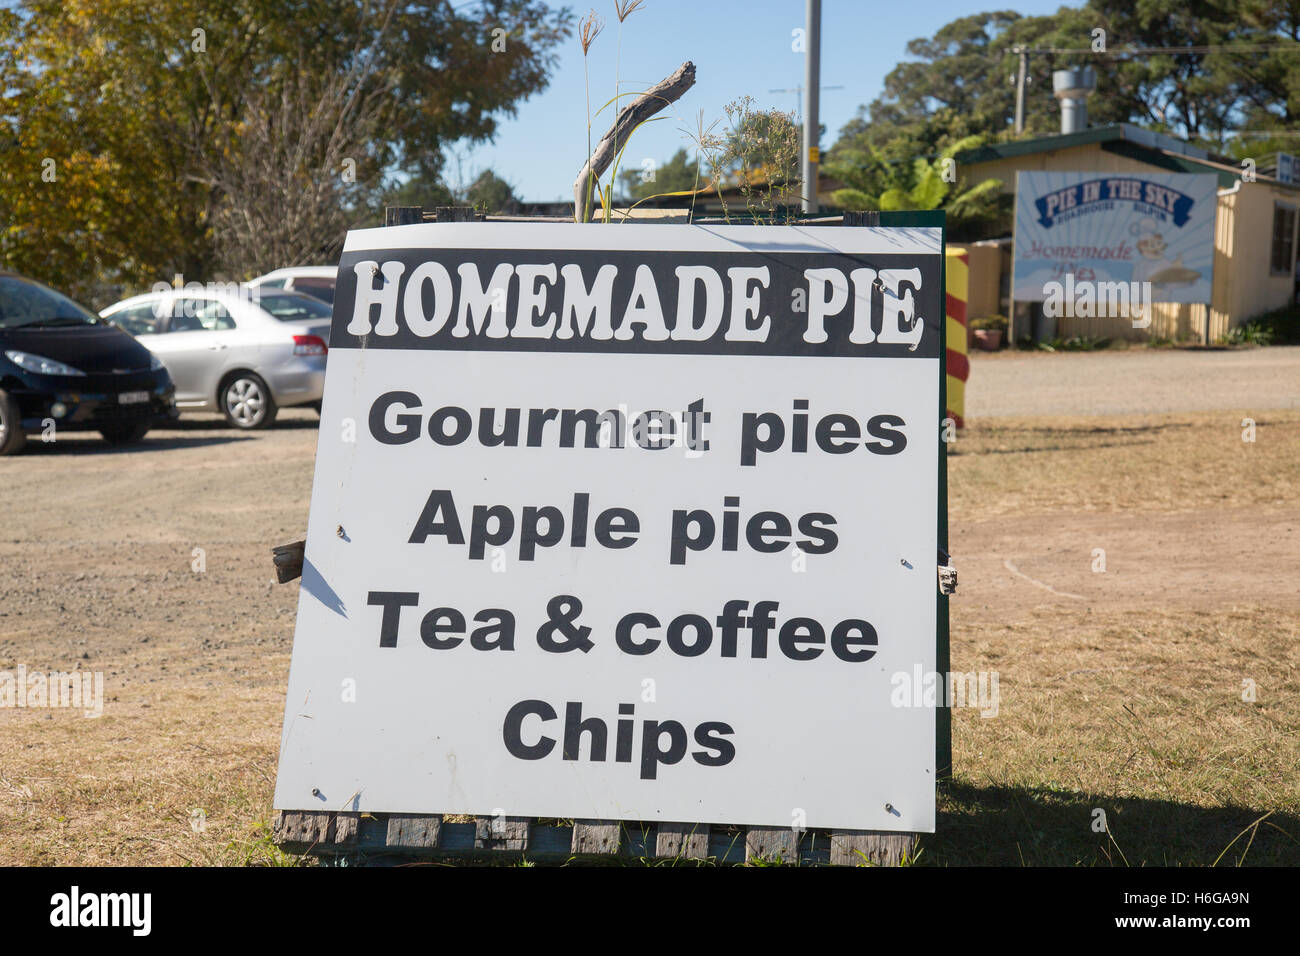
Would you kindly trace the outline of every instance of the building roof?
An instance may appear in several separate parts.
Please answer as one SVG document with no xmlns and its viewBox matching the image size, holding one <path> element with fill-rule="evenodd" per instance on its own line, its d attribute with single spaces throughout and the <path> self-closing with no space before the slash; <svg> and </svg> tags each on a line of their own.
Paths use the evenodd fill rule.
<svg viewBox="0 0 1300 956">
<path fill-rule="evenodd" d="M 1094 144 L 1122 141 L 1133 143 L 1153 149 L 1165 149 L 1198 158 L 1209 158 L 1209 152 L 1167 135 L 1151 131 L 1129 124 L 1116 124 L 1107 126 L 1089 128 L 1079 132 L 1053 135 L 986 145 L 960 154 L 960 160 L 973 163 Z"/>
<path fill-rule="evenodd" d="M 1091 128 L 1075 133 L 1053 135 L 986 145 L 960 154 L 957 159 L 962 164 L 975 164 L 1095 144 L 1104 150 L 1129 157 L 1172 172 L 1217 173 L 1220 188 L 1230 188 L 1241 179 L 1242 166 L 1230 157 L 1218 155 L 1171 136 L 1125 123 Z M 1257 178 L 1290 189 L 1300 189 L 1257 172 Z"/>
</svg>

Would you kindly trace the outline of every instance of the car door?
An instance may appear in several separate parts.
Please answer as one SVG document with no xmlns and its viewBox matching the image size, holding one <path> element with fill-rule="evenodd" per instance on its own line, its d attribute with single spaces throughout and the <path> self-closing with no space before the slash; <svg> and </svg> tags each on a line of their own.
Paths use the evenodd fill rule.
<svg viewBox="0 0 1300 956">
<path fill-rule="evenodd" d="M 226 373 L 235 369 L 252 368 L 258 360 L 257 336 L 251 333 L 245 321 L 238 324 L 230 303 L 223 299 L 214 297 L 195 301 L 194 312 L 205 332 L 205 347 L 209 357 L 202 370 L 199 388 L 208 401 L 217 400 L 217 390 Z"/>
<path fill-rule="evenodd" d="M 213 403 L 221 359 L 220 341 L 214 338 L 215 333 L 204 325 L 201 314 L 211 300 L 189 296 L 173 298 L 166 317 L 165 330 L 147 343 L 168 369 L 175 385 L 177 405 L 181 407 L 201 407 Z"/>
<path fill-rule="evenodd" d="M 210 390 L 214 395 L 222 377 L 235 370 L 250 370 L 260 373 L 264 360 L 263 349 L 266 339 L 266 330 L 263 323 L 257 322 L 257 311 L 240 298 L 229 297 L 219 300 L 215 299 L 199 311 L 200 319 L 210 331 L 213 347 L 220 357 L 215 376 L 209 382 Z"/>
</svg>

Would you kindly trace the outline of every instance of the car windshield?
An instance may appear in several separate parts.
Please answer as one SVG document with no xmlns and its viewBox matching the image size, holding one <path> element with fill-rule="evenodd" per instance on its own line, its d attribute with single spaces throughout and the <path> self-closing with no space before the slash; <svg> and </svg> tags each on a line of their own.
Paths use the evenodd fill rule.
<svg viewBox="0 0 1300 956">
<path fill-rule="evenodd" d="M 14 276 L 0 276 L 0 328 L 11 329 L 22 327 L 71 327 L 100 324 L 98 317 L 62 294 L 35 282 Z"/>
<path fill-rule="evenodd" d="M 264 311 L 281 321 L 290 321 L 306 319 L 332 319 L 332 307 L 325 303 L 308 295 L 285 291 L 261 292 L 256 301 L 257 305 Z"/>
</svg>

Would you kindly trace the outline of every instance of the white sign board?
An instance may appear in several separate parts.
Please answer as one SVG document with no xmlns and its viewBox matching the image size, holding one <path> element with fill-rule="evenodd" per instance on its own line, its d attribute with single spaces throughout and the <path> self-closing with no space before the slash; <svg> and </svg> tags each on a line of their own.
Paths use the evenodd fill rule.
<svg viewBox="0 0 1300 956">
<path fill-rule="evenodd" d="M 919 692 L 936 667 L 936 578 L 942 307 L 939 229 L 469 224 L 403 226 L 350 233 L 341 261 L 276 795 L 276 808 L 443 813 L 933 831 L 936 709 Z"/>
<path fill-rule="evenodd" d="M 1017 173 L 1014 272 L 1014 297 L 1017 301 L 1042 302 L 1065 296 L 1069 303 L 1093 295 L 1092 314 L 1107 315 L 1106 300 L 1115 291 L 1127 292 L 1129 283 L 1143 284 L 1123 301 L 1205 303 L 1211 300 L 1214 234 L 1217 205 L 1217 176 L 1196 174 L 1065 172 L 1021 172 Z M 1097 303 L 1098 285 L 1107 283 Z M 1110 284 L 1125 283 L 1123 289 Z"/>
</svg>

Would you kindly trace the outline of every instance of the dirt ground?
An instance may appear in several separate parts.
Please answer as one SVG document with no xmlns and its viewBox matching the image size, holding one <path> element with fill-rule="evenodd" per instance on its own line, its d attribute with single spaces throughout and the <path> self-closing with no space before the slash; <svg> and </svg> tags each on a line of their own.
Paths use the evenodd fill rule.
<svg viewBox="0 0 1300 956">
<path fill-rule="evenodd" d="M 1300 863 L 1300 451 L 1300 348 L 1237 352 L 1141 352 L 975 357 L 967 428 L 949 450 L 951 547 L 962 581 L 951 606 L 953 670 L 994 669 L 1001 674 L 999 715 L 954 714 L 954 780 L 941 798 L 939 832 L 924 842 L 921 863 L 1192 863 L 1235 862 L 1250 843 L 1246 862 Z M 274 585 L 269 547 L 301 537 L 306 522 L 317 430 L 314 412 L 290 412 L 271 431 L 241 436 L 213 418 L 189 418 L 129 451 L 110 450 L 93 436 L 66 436 L 0 463 L 0 669 L 103 671 L 106 707 L 97 720 L 64 710 L 0 710 L 0 864 L 285 863 L 267 835 L 298 584 Z M 1110 816 L 1108 834 L 1089 827 L 1098 807 Z M 1242 418 L 1255 419 L 1255 441 L 1243 441 Z"/>
<path fill-rule="evenodd" d="M 967 395 L 967 413 L 971 417 L 1157 413 L 1241 409 L 1300 409 L 1300 346 L 1279 346 L 1261 350 L 1134 349 L 1052 353 L 1011 351 L 972 354 L 973 369 Z"/>
</svg>

